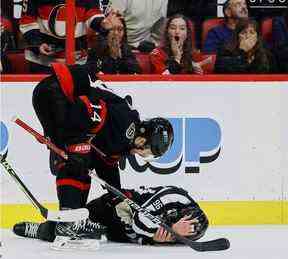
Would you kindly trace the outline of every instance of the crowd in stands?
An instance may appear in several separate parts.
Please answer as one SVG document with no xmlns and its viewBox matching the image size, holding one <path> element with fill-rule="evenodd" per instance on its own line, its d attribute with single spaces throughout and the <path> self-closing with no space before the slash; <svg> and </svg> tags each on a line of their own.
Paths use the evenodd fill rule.
<svg viewBox="0 0 288 259">
<path fill-rule="evenodd" d="M 93 68 L 95 73 L 112 74 L 202 74 L 213 73 L 226 74 L 249 73 L 253 74 L 266 73 L 288 73 L 288 8 L 277 9 L 251 9 L 246 0 L 227 0 L 223 5 L 223 17 L 217 17 L 217 0 L 109 0 L 76 0 L 75 39 L 75 63 L 82 65 L 89 65 L 89 69 Z M 66 15 L 65 0 L 23 0 L 22 5 L 18 5 L 18 14 L 21 7 L 20 17 L 15 18 L 15 7 L 12 0 L 1 1 L 1 60 L 0 69 L 1 73 L 27 73 L 36 74 L 51 73 L 50 67 L 53 62 L 65 63 L 65 41 L 66 37 L 65 24 Z"/>
</svg>

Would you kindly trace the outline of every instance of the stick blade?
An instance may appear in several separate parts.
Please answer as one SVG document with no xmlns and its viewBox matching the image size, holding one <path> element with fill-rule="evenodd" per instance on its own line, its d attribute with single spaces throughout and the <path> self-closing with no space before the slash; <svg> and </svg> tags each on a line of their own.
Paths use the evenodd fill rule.
<svg viewBox="0 0 288 259">
<path fill-rule="evenodd" d="M 80 209 L 76 209 L 57 211 L 48 211 L 47 218 L 47 220 L 61 222 L 72 222 L 82 220 L 88 218 L 89 214 L 89 213 L 88 209 L 84 208 L 78 208 Z"/>
<path fill-rule="evenodd" d="M 195 250 L 200 252 L 211 251 L 220 251 L 229 249 L 230 245 L 230 241 L 228 239 L 224 238 L 220 238 L 214 240 L 203 242 L 193 242 L 192 240 L 191 248 L 195 249 Z"/>
</svg>

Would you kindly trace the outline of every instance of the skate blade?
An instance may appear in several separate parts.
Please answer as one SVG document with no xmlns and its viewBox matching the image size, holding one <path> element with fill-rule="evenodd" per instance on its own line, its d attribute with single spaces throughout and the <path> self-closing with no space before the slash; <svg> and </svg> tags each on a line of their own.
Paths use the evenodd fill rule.
<svg viewBox="0 0 288 259">
<path fill-rule="evenodd" d="M 62 236 L 56 236 L 55 240 L 54 241 L 50 246 L 51 249 L 61 251 L 70 251 L 75 250 L 94 251 L 99 249 L 100 247 L 100 242 L 99 240 L 91 239 L 85 239 L 77 238 Z"/>
</svg>

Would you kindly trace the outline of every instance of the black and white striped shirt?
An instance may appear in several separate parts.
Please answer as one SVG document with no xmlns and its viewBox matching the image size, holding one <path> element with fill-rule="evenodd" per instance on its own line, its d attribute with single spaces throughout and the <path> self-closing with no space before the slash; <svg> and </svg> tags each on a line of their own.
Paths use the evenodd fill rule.
<svg viewBox="0 0 288 259">
<path fill-rule="evenodd" d="M 181 188 L 174 186 L 160 186 L 158 187 L 152 187 L 148 188 L 142 187 L 132 192 L 132 199 L 137 203 L 148 210 L 152 215 L 161 217 L 165 212 L 182 209 L 189 206 L 198 207 L 198 204 L 189 196 L 188 192 Z M 138 235 L 150 238 L 153 238 L 154 233 L 156 232 L 159 226 L 150 221 L 150 220 L 141 213 L 137 212 L 134 212 L 133 219 L 132 228 L 135 232 Z"/>
</svg>

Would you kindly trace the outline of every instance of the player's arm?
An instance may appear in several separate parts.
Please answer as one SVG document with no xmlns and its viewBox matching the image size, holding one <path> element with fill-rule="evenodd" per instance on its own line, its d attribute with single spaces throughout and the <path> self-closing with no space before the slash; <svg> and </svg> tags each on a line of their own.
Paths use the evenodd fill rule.
<svg viewBox="0 0 288 259">
<path fill-rule="evenodd" d="M 19 22 L 19 28 L 24 38 L 28 44 L 32 46 L 36 45 L 40 45 L 43 41 L 41 36 L 40 29 L 39 25 L 37 21 L 38 11 L 38 4 L 36 0 L 23 0 L 23 5 L 21 18 Z"/>
</svg>

